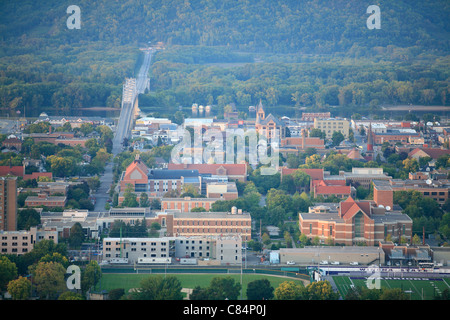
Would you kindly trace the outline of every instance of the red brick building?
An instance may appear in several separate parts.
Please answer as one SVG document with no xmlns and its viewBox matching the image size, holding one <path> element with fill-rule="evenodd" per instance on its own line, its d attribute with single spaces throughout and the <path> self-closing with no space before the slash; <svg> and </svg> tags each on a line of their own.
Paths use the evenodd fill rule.
<svg viewBox="0 0 450 320">
<path fill-rule="evenodd" d="M 127 167 L 120 180 L 120 191 L 124 191 L 129 184 L 133 186 L 133 191 L 137 191 L 141 189 L 145 192 L 147 190 L 148 180 L 148 173 L 149 169 L 140 159 L 137 154 L 135 160 Z"/>
<path fill-rule="evenodd" d="M 399 241 L 403 236 L 407 241 L 411 241 L 412 231 L 412 220 L 406 215 L 400 212 L 389 209 L 374 201 L 356 201 L 350 197 L 348 199 L 338 204 L 326 203 L 310 207 L 308 213 L 299 213 L 299 226 L 301 233 L 306 235 L 310 239 L 317 237 L 323 242 L 330 241 L 336 244 L 347 245 L 355 245 L 365 243 L 366 245 L 373 246 L 386 239 L 389 234 L 393 241 Z M 378 201 L 383 196 L 389 197 L 386 194 L 378 195 Z"/>
<path fill-rule="evenodd" d="M 30 207 L 46 206 L 47 207 L 63 207 L 66 205 L 67 201 L 67 197 L 63 196 L 49 196 L 46 194 L 40 194 L 37 196 L 28 196 L 25 201 L 25 206 Z"/>
</svg>

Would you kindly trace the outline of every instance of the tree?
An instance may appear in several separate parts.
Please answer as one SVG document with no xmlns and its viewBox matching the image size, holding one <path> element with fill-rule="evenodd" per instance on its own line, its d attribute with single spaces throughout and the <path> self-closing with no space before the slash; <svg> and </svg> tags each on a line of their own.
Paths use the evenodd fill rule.
<svg viewBox="0 0 450 320">
<path fill-rule="evenodd" d="M 26 209 L 18 211 L 18 213 L 17 226 L 18 230 L 29 230 L 31 226 L 32 227 L 36 226 L 41 223 L 40 214 L 35 209 L 29 208 L 30 209 Z"/>
<path fill-rule="evenodd" d="M 314 282 L 310 284 L 306 287 L 307 297 L 308 295 L 308 300 L 336 300 L 339 298 L 339 294 L 333 291 L 333 289 L 330 283 L 331 282 L 324 280 L 326 281 L 320 281 Z"/>
<path fill-rule="evenodd" d="M 155 276 L 150 276 L 142 280 L 138 291 L 131 296 L 136 300 L 182 300 L 181 288 L 182 289 L 180 281 L 174 276 L 170 276 L 164 277 L 160 275 Z"/>
<path fill-rule="evenodd" d="M 129 183 L 125 189 L 124 195 L 124 199 L 122 205 L 125 207 L 138 207 L 139 205 L 139 203 L 137 201 L 137 197 L 135 193 L 133 191 L 133 186 L 130 184 Z"/>
<path fill-rule="evenodd" d="M 117 289 L 113 289 L 108 292 L 108 298 L 111 300 L 120 300 L 124 295 L 125 294 L 125 290 L 122 288 L 115 288 Z"/>
<path fill-rule="evenodd" d="M 332 142 L 333 146 L 339 146 L 341 142 L 345 140 L 345 138 L 341 131 L 334 131 L 332 135 Z"/>
<path fill-rule="evenodd" d="M 310 131 L 309 136 L 312 137 L 317 137 L 323 139 L 327 138 L 326 137 L 326 132 L 323 131 L 317 128 L 312 128 Z"/>
<path fill-rule="evenodd" d="M 408 158 L 404 160 L 403 159 L 403 163 L 402 161 L 405 170 L 408 172 L 413 173 L 418 171 L 419 169 L 419 165 L 418 161 L 414 158 Z"/>
<path fill-rule="evenodd" d="M 231 300 L 235 300 L 238 298 L 241 288 L 241 284 L 235 281 L 232 277 L 227 276 L 225 277 L 215 277 L 211 280 L 209 288 L 209 294 L 210 296 L 209 300 L 224 300 L 226 299 Z"/>
<path fill-rule="evenodd" d="M 83 242 L 85 237 L 81 224 L 77 222 L 71 227 L 70 232 L 69 239 L 69 243 L 72 248 L 79 248 Z"/>
<path fill-rule="evenodd" d="M 67 256 L 67 249 L 66 244 L 62 243 L 54 244 L 56 243 L 52 240 L 42 239 L 44 240 L 42 240 L 35 244 L 33 249 L 29 254 L 32 261 L 38 263 L 44 256 L 48 255 L 52 256 L 55 252 L 59 253 L 63 256 Z"/>
<path fill-rule="evenodd" d="M 94 129 L 94 128 L 92 124 L 88 123 L 82 123 L 80 127 L 80 131 L 82 132 L 84 136 L 86 136 L 95 130 Z"/>
<path fill-rule="evenodd" d="M 9 293 L 10 293 L 13 300 L 26 300 L 30 297 L 31 293 L 31 281 L 30 281 L 25 277 L 19 276 L 19 278 L 12 280 L 8 283 L 7 289 Z"/>
<path fill-rule="evenodd" d="M 140 207 L 149 207 L 150 205 L 150 200 L 149 202 L 148 194 L 144 192 L 143 191 L 140 195 L 139 204 Z"/>
<path fill-rule="evenodd" d="M 209 300 L 209 288 L 203 288 L 199 286 L 196 286 L 190 295 L 190 300 Z"/>
<path fill-rule="evenodd" d="M 301 170 L 297 170 L 292 174 L 294 185 L 298 188 L 308 188 L 309 186 L 311 177 L 308 174 Z"/>
<path fill-rule="evenodd" d="M 58 297 L 58 300 L 64 300 L 68 301 L 73 300 L 85 300 L 83 296 L 81 294 L 69 291 L 67 291 L 63 293 Z"/>
<path fill-rule="evenodd" d="M 89 289 L 93 287 L 99 282 L 102 275 L 101 269 L 97 262 L 93 260 L 83 269 L 81 277 L 81 288 L 83 292 L 87 292 Z"/>
<path fill-rule="evenodd" d="M 39 261 L 40 262 L 55 262 L 59 263 L 65 268 L 67 268 L 69 266 L 69 262 L 67 258 L 60 253 L 58 252 L 53 252 L 51 255 L 50 253 L 42 257 Z"/>
<path fill-rule="evenodd" d="M 49 299 L 53 299 L 66 290 L 65 276 L 66 270 L 60 263 L 54 262 L 40 262 L 36 267 L 33 273 L 33 282 L 36 286 L 36 289 L 41 298 Z"/>
<path fill-rule="evenodd" d="M 302 285 L 298 284 L 293 281 L 284 281 L 275 289 L 274 294 L 274 299 L 277 300 L 302 300 L 305 294 L 305 289 Z"/>
<path fill-rule="evenodd" d="M 383 289 L 381 294 L 379 300 L 409 300 L 409 298 L 405 292 L 402 289 L 398 288 L 393 288 L 391 289 Z"/>
<path fill-rule="evenodd" d="M 260 280 L 255 280 L 249 283 L 248 284 L 246 293 L 247 295 L 247 299 L 250 300 L 269 300 L 273 298 L 274 296 L 274 289 L 271 285 L 269 280 L 265 279 L 258 279 Z"/>
<path fill-rule="evenodd" d="M 5 256 L 0 256 L 0 290 L 2 291 L 6 289 L 9 282 L 17 277 L 17 265 Z"/>
</svg>

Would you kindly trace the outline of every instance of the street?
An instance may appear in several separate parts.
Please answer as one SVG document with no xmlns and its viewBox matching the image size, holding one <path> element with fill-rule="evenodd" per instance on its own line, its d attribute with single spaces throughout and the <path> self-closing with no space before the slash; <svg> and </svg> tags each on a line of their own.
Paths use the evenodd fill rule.
<svg viewBox="0 0 450 320">
<path fill-rule="evenodd" d="M 113 139 L 112 156 L 113 154 L 112 160 L 106 164 L 104 174 L 98 178 L 100 178 L 100 186 L 94 196 L 96 199 L 94 210 L 95 212 L 104 211 L 106 203 L 109 198 L 109 192 L 110 188 L 113 183 L 113 160 L 123 149 L 123 139 L 129 135 L 133 121 L 134 105 L 137 95 L 144 92 L 149 81 L 148 72 L 151 61 L 151 51 L 146 51 L 143 63 L 135 82 L 129 80 L 135 80 L 133 79 L 127 79 L 127 83 L 124 87 L 124 94 L 122 103 L 122 107 L 115 131 L 115 134 Z"/>
</svg>

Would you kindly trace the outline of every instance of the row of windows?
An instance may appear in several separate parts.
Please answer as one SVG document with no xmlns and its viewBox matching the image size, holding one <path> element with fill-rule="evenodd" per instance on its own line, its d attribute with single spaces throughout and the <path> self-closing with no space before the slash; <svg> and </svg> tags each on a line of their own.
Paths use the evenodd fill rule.
<svg viewBox="0 0 450 320">
<path fill-rule="evenodd" d="M 183 244 L 184 242 L 185 241 L 186 244 L 189 244 L 190 242 L 191 241 L 192 245 L 193 243 L 194 245 L 196 240 L 184 240 L 180 240 L 180 242 L 178 243 Z M 203 242 L 203 240 L 198 240 L 199 242 L 197 243 L 202 244 Z M 211 242 L 207 241 L 205 242 L 208 244 Z"/>
<path fill-rule="evenodd" d="M 401 228 L 403 236 L 404 235 L 406 234 L 406 226 L 404 223 Z M 329 235 L 333 235 L 333 226 L 329 226 Z M 322 225 L 321 234 L 323 237 L 325 234 L 324 225 Z M 312 234 L 312 228 L 313 228 L 312 224 L 309 224 L 309 234 Z M 389 226 L 385 225 L 384 230 L 385 234 L 388 234 L 388 227 Z M 395 232 L 395 228 L 396 227 L 392 226 L 392 234 L 396 233 Z"/>
<path fill-rule="evenodd" d="M 209 221 L 203 221 L 177 220 L 179 221 L 175 221 L 175 225 L 182 226 L 186 225 L 187 226 L 191 225 L 206 226 L 246 226 L 250 225 L 250 221 L 242 221 L 238 220 L 234 221 L 236 223 L 234 224 L 233 225 L 233 221 L 223 221 L 219 220 Z"/>
<path fill-rule="evenodd" d="M 11 239 L 14 240 L 18 240 L 18 237 L 16 236 L 12 236 Z M 22 236 L 22 240 L 28 240 L 28 236 Z M 8 240 L 8 237 L 6 236 L 2 236 L 2 240 Z"/>
<path fill-rule="evenodd" d="M 180 232 L 185 233 L 183 232 L 192 233 L 197 233 L 195 232 L 202 233 L 218 233 L 216 232 L 225 233 L 231 233 L 235 232 L 246 233 L 250 232 L 250 229 L 244 228 L 245 229 L 235 228 L 229 228 L 231 229 L 225 228 L 211 228 L 213 229 L 205 228 L 177 228 L 173 231 L 176 233 Z"/>
<path fill-rule="evenodd" d="M 18 243 L 17 242 L 13 242 L 12 244 L 11 242 L 11 246 L 18 246 Z M 22 246 L 27 246 L 30 244 L 26 242 L 24 242 L 23 241 Z M 8 246 L 8 243 L 7 242 L 3 242 L 2 245 L 3 246 Z"/>
<path fill-rule="evenodd" d="M 167 244 L 167 242 L 150 242 L 149 245 L 153 246 L 157 246 L 159 244 L 161 246 L 166 246 Z M 146 242 L 140 242 L 138 243 L 142 246 L 145 246 L 149 244 Z M 136 242 L 131 242 L 130 244 L 131 246 L 135 246 L 139 244 Z M 106 247 L 107 246 L 111 246 L 112 244 L 112 242 L 105 242 Z M 120 245 L 120 242 L 115 242 L 115 245 Z"/>
<path fill-rule="evenodd" d="M 444 196 L 445 194 L 445 192 L 439 192 L 440 197 L 441 196 Z M 438 195 L 438 193 L 436 192 L 431 192 L 431 195 Z M 430 195 L 430 192 L 424 192 L 424 195 Z"/>
<path fill-rule="evenodd" d="M 16 248 L 12 248 L 11 251 L 13 253 L 17 253 L 18 251 L 18 249 Z M 5 248 L 2 248 L 1 251 L 2 253 L 6 253 L 9 251 Z M 26 248 L 22 248 L 22 253 L 27 253 L 28 251 L 28 249 Z"/>
</svg>

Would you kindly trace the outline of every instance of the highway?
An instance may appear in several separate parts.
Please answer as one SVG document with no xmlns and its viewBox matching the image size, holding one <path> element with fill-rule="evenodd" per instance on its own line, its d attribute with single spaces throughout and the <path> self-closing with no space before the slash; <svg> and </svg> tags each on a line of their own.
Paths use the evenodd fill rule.
<svg viewBox="0 0 450 320">
<path fill-rule="evenodd" d="M 123 89 L 122 106 L 119 118 L 115 130 L 113 141 L 112 151 L 113 159 L 123 150 L 123 139 L 129 136 L 133 122 L 134 106 L 138 95 L 144 92 L 149 82 L 148 72 L 151 62 L 151 52 L 149 49 L 145 54 L 143 62 L 136 79 L 132 78 L 127 78 Z M 100 186 L 95 195 L 96 202 L 93 211 L 104 211 L 105 205 L 109 197 L 109 192 L 110 188 L 113 183 L 113 162 L 112 160 L 106 164 L 104 174 L 100 178 Z"/>
</svg>

